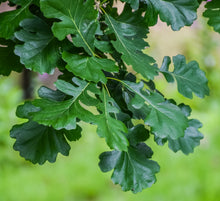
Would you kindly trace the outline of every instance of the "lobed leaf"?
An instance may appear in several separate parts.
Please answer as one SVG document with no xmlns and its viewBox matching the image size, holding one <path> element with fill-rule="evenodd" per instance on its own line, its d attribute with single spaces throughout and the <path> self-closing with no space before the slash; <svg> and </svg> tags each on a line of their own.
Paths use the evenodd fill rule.
<svg viewBox="0 0 220 201">
<path fill-rule="evenodd" d="M 73 84 L 67 82 L 62 80 L 57 80 L 56 85 L 57 89 L 67 95 L 69 95 L 69 99 L 60 100 L 57 98 L 50 98 L 46 95 L 41 99 L 37 99 L 31 102 L 28 106 L 30 111 L 28 114 L 29 118 L 39 123 L 47 126 L 51 126 L 58 130 L 62 129 L 71 130 L 76 128 L 76 122 L 78 118 L 87 122 L 93 122 L 94 118 L 92 113 L 86 108 L 82 104 L 89 106 L 96 105 L 98 100 L 87 93 L 96 93 L 97 91 L 96 85 L 79 79 L 77 78 L 73 78 Z M 18 112 L 16 113 L 20 116 L 27 110 L 25 105 L 20 107 Z M 54 92 L 53 96 L 60 97 L 60 95 Z"/>
<path fill-rule="evenodd" d="M 9 39 L 13 37 L 14 33 L 17 29 L 19 27 L 19 23 L 24 19 L 27 18 L 32 17 L 32 15 L 29 10 L 29 6 L 35 1 L 33 0 L 19 0 L 15 2 L 15 3 L 20 6 L 20 8 L 15 10 L 3 12 L 4 13 L 0 13 L 0 38 L 2 38 Z"/>
<path fill-rule="evenodd" d="M 153 79 L 156 74 L 157 76 L 157 71 L 158 71 L 157 67 L 153 58 L 147 55 L 142 52 L 148 44 L 144 40 L 148 31 L 143 18 L 141 15 L 142 13 L 138 11 L 132 13 L 132 9 L 126 6 L 122 14 L 116 19 L 105 13 L 105 20 L 111 32 L 115 34 L 117 40 L 112 42 L 115 49 L 122 54 L 122 58 L 124 62 L 128 65 L 132 65 L 133 69 L 144 77 L 148 79 Z"/>
<path fill-rule="evenodd" d="M 204 72 L 200 69 L 198 63 L 195 61 L 191 61 L 190 63 L 186 64 L 185 57 L 182 55 L 178 55 L 173 57 L 174 68 L 173 73 L 169 71 L 170 58 L 169 57 L 165 57 L 161 68 L 160 67 L 160 72 L 162 72 L 168 82 L 172 82 L 174 81 L 173 77 L 176 79 L 179 93 L 183 95 L 188 98 L 192 98 L 192 93 L 194 92 L 198 97 L 202 98 L 206 95 L 209 95 L 209 89 L 207 84 L 208 82 Z"/>
<path fill-rule="evenodd" d="M 198 120 L 192 119 L 193 120 L 189 120 L 189 127 L 185 130 L 185 134 L 184 137 L 181 137 L 175 140 L 171 139 L 168 138 L 168 144 L 169 148 L 175 152 L 179 151 L 180 149 L 184 154 L 188 155 L 189 153 L 193 153 L 195 147 L 199 145 L 200 144 L 200 140 L 203 139 L 203 135 L 197 130 L 202 127 L 202 125 Z"/>
<path fill-rule="evenodd" d="M 46 72 L 47 73 L 52 73 L 59 64 L 61 57 L 59 50 L 60 45 L 58 41 L 54 37 L 50 29 L 50 26 L 40 18 L 34 17 L 36 18 L 27 19 L 23 20 L 20 25 L 23 29 L 15 33 L 15 37 L 25 43 L 22 45 L 17 45 L 15 48 L 15 54 L 19 56 L 21 61 L 25 66 L 27 68 L 42 74 Z"/>
<path fill-rule="evenodd" d="M 134 194 L 135 193 L 139 192 L 146 188 L 151 186 L 156 180 L 155 174 L 159 172 L 159 165 L 154 161 L 149 159 L 153 154 L 152 150 L 144 143 L 137 143 L 142 140 L 136 136 L 136 129 L 132 130 L 134 131 L 130 130 L 129 136 L 131 141 L 136 142 L 136 143 L 129 146 L 127 152 L 121 151 L 116 151 L 106 152 L 102 153 L 99 157 L 100 161 L 99 164 L 100 168 L 103 172 L 107 172 L 114 169 L 112 176 L 112 181 L 116 184 L 120 184 L 123 191 L 127 191 L 131 190 Z M 131 139 L 134 137 L 135 139 Z"/>
<path fill-rule="evenodd" d="M 105 90 L 106 89 L 103 89 L 100 97 L 102 101 L 103 102 L 98 105 L 97 106 L 98 110 L 102 112 L 102 114 L 101 114 L 96 117 L 96 122 L 94 123 L 98 125 L 97 131 L 98 135 L 105 138 L 108 145 L 111 149 L 119 150 L 123 151 L 127 151 L 127 148 L 129 144 L 127 139 L 125 135 L 126 132 L 127 134 L 127 129 L 125 125 L 119 120 L 117 120 L 117 116 L 116 115 L 119 111 L 114 100 L 109 96 Z"/>
<path fill-rule="evenodd" d="M 169 148 L 175 152 L 179 151 L 180 149 L 184 154 L 188 155 L 189 153 L 193 153 L 195 147 L 199 145 L 200 144 L 200 140 L 204 138 L 203 137 L 202 133 L 201 133 L 197 130 L 202 127 L 202 125 L 198 120 L 194 119 L 191 119 L 187 121 L 189 125 L 186 129 L 183 137 L 179 137 L 178 139 L 165 138 L 161 138 L 157 136 L 156 135 L 154 139 L 155 141 L 158 145 L 164 145 L 168 140 L 168 144 Z M 182 111 L 186 117 L 190 116 L 191 110 L 192 109 L 188 106 L 184 104 L 177 105 Z"/>
<path fill-rule="evenodd" d="M 67 35 L 72 34 L 76 35 L 72 38 L 73 44 L 77 47 L 83 47 L 88 54 L 94 56 L 94 46 L 95 34 L 98 27 L 97 19 L 98 13 L 94 8 L 94 0 L 67 0 L 63 1 L 57 0 L 41 0 L 41 9 L 45 16 L 49 18 L 55 18 L 60 20 L 60 22 L 54 22 L 52 29 L 53 33 L 59 40 L 63 40 Z"/>
<path fill-rule="evenodd" d="M 116 66 L 114 61 L 107 59 L 103 59 L 94 57 L 90 57 L 86 56 L 73 54 L 66 52 L 63 53 L 63 58 L 67 63 L 66 68 L 75 75 L 78 76 L 83 79 L 90 81 L 106 83 L 107 80 L 103 71 L 112 72 L 116 72 L 118 71 L 118 67 Z"/>
<path fill-rule="evenodd" d="M 181 28 L 185 26 L 191 26 L 194 21 L 197 17 L 197 12 L 196 14 L 197 9 L 199 6 L 199 4 L 197 0 L 183 0 L 185 1 L 179 0 L 143 0 L 147 6 L 148 9 L 145 11 L 150 12 L 152 16 L 151 16 L 147 13 L 146 14 L 146 15 L 151 17 L 152 18 L 150 21 L 155 23 L 157 21 L 157 17 L 156 13 L 158 13 L 162 21 L 167 23 L 167 25 L 171 25 L 171 27 L 174 31 L 178 31 Z"/>
<path fill-rule="evenodd" d="M 150 109 L 150 110 L 149 114 L 146 114 L 146 118 L 144 120 L 147 125 L 151 126 L 151 132 L 155 134 L 157 136 L 161 138 L 169 137 L 173 139 L 176 139 L 182 136 L 184 136 L 184 130 L 187 128 L 188 124 L 187 119 L 184 115 L 182 111 L 175 105 L 164 100 L 164 99 L 159 93 L 155 92 L 146 91 L 144 88 L 143 82 L 138 83 L 138 84 L 127 81 L 123 81 L 124 84 L 127 89 L 135 94 L 135 96 L 132 100 L 132 104 L 134 108 L 140 108 L 144 105 L 147 104 Z"/>
<path fill-rule="evenodd" d="M 214 0 L 212 1 L 210 1 L 206 3 L 205 7 L 206 9 L 204 13 L 202 14 L 206 17 L 209 18 L 208 23 L 209 25 L 213 27 L 216 32 L 220 33 L 220 14 L 219 16 L 220 10 L 220 1 Z"/>
<path fill-rule="evenodd" d="M 45 126 L 32 121 L 29 121 L 29 122 L 18 125 L 13 126 L 13 127 L 10 132 L 10 136 L 16 139 L 16 141 L 13 146 L 16 151 L 19 151 L 21 156 L 35 164 L 37 163 L 42 164 L 46 162 L 47 160 L 50 162 L 55 162 L 57 155 L 59 152 L 64 155 L 67 156 L 69 153 L 70 147 L 66 140 L 64 136 L 64 132 L 55 130 L 51 127 Z"/>
</svg>

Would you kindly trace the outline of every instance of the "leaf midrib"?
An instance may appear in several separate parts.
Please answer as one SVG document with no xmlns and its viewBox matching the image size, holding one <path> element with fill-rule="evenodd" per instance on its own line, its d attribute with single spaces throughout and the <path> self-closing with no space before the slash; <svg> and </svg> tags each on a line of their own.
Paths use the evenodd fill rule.
<svg viewBox="0 0 220 201">
<path fill-rule="evenodd" d="M 114 31 L 114 32 L 116 35 L 118 39 L 126 51 L 129 55 L 130 56 L 132 57 L 132 55 L 128 49 L 126 47 L 122 40 L 117 32 L 117 31 L 114 26 L 112 22 L 107 14 L 105 14 L 109 21 Z"/>
<path fill-rule="evenodd" d="M 69 11 L 69 16 L 75 27 L 78 33 L 82 39 L 85 44 L 86 45 L 93 56 L 96 56 L 92 49 L 87 42 L 83 36 L 79 28 L 76 23 L 76 22 L 73 17 L 69 8 L 68 13 Z"/>
</svg>

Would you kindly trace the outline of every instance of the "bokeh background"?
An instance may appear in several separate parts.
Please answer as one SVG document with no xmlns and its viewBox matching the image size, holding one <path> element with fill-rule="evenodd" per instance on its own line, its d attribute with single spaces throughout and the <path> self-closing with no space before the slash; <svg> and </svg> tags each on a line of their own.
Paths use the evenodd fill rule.
<svg viewBox="0 0 220 201">
<path fill-rule="evenodd" d="M 0 76 L 0 201 L 7 201 L 114 201 L 143 201 L 147 200 L 154 201 L 184 201 L 188 200 L 199 201 L 217 201 L 220 197 L 220 34 L 213 32 L 211 28 L 206 25 L 207 20 L 200 15 L 204 7 L 200 6 L 199 19 L 190 27 L 184 28 L 177 32 L 173 32 L 166 24 L 160 22 L 154 27 L 150 29 L 150 33 L 147 40 L 151 47 L 147 49 L 147 53 L 154 57 L 160 66 L 164 56 L 174 56 L 178 54 L 184 54 L 188 62 L 192 60 L 196 60 L 205 72 L 209 80 L 210 96 L 204 99 L 200 99 L 194 96 L 193 100 L 185 98 L 177 92 L 175 84 L 167 84 L 164 80 L 162 76 L 158 76 L 156 84 L 158 88 L 164 92 L 167 98 L 172 98 L 176 99 L 178 103 L 184 102 L 193 108 L 192 117 L 197 118 L 203 123 L 203 127 L 200 131 L 204 134 L 205 138 L 201 141 L 201 145 L 195 149 L 194 153 L 187 156 L 179 152 L 174 154 L 167 146 L 160 147 L 150 140 L 148 144 L 151 146 L 154 152 L 153 159 L 157 161 L 161 165 L 161 170 L 157 177 L 158 181 L 151 188 L 147 189 L 140 193 L 136 194 L 129 192 L 122 192 L 119 186 L 113 185 L 110 179 L 111 173 L 102 173 L 98 166 L 98 157 L 100 153 L 107 150 L 104 140 L 99 138 L 95 132 L 97 128 L 86 124 L 82 124 L 84 129 L 81 140 L 71 143 L 72 148 L 69 157 L 58 156 L 56 163 L 53 164 L 47 163 L 42 166 L 38 165 L 34 165 L 20 157 L 18 153 L 13 150 L 14 139 L 9 138 L 9 131 L 14 124 L 22 122 L 15 115 L 16 106 L 22 102 L 21 76 L 15 72 L 9 77 Z M 31 77 L 35 92 L 40 85 L 49 79 L 35 74 Z"/>
</svg>

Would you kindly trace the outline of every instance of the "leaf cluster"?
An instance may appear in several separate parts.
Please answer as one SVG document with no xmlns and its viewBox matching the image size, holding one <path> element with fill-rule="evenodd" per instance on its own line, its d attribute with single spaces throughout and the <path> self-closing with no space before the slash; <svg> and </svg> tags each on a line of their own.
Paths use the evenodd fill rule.
<svg viewBox="0 0 220 201">
<path fill-rule="evenodd" d="M 69 141 L 75 141 L 80 139 L 82 129 L 79 122 L 83 121 L 97 126 L 97 134 L 104 139 L 111 150 L 101 154 L 99 165 L 103 172 L 113 170 L 112 177 L 113 182 L 122 186 L 122 190 L 127 191 L 139 192 L 155 183 L 156 179 L 155 174 L 159 172 L 159 166 L 157 162 L 152 160 L 153 152 L 147 144 L 147 140 L 151 137 L 159 145 L 163 145 L 167 142 L 170 149 L 176 152 L 180 150 L 185 154 L 191 154 L 204 136 L 198 130 L 202 125 L 198 120 L 190 118 L 191 109 L 187 105 L 170 100 L 157 90 L 154 78 L 161 73 L 168 83 L 176 81 L 178 92 L 189 99 L 193 98 L 193 94 L 201 98 L 209 95 L 208 80 L 196 61 L 187 62 L 183 55 L 173 56 L 173 70 L 170 70 L 171 58 L 166 56 L 160 68 L 153 57 L 143 52 L 149 45 L 146 41 L 149 28 L 157 23 L 158 17 L 175 31 L 179 31 L 182 27 L 191 25 L 197 17 L 197 10 L 201 1 L 193 0 L 121 0 L 124 4 L 123 11 L 119 14 L 113 0 L 10 0 L 8 6 L 13 6 L 16 10 L 0 13 L 0 74 L 8 76 L 13 71 L 21 72 L 24 67 L 41 74 L 45 73 L 52 74 L 57 67 L 62 74 L 55 83 L 56 91 L 43 86 L 38 91 L 38 98 L 34 100 L 29 100 L 18 106 L 16 114 L 20 118 L 28 119 L 26 123 L 13 126 L 10 132 L 10 136 L 16 139 L 14 149 L 20 152 L 21 156 L 33 163 L 55 162 L 58 153 L 68 156 L 70 148 Z M 216 0 L 206 3 L 206 10 L 203 15 L 209 18 L 208 24 L 214 27 L 215 31 L 220 32 L 219 10 L 220 3 Z"/>
</svg>

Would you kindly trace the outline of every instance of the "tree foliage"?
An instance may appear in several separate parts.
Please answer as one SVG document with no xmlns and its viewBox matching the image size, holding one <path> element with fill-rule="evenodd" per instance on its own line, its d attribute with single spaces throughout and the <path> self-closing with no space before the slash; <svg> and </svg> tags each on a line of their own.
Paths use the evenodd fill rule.
<svg viewBox="0 0 220 201">
<path fill-rule="evenodd" d="M 139 192 L 155 183 L 157 174 L 160 169 L 158 163 L 152 159 L 153 151 L 148 145 L 148 139 L 153 137 L 155 142 L 159 145 L 163 145 L 167 142 L 170 149 L 176 152 L 180 150 L 185 154 L 193 153 L 195 147 L 199 145 L 203 136 L 198 130 L 202 125 L 197 119 L 190 119 L 191 110 L 189 106 L 167 99 L 166 95 L 156 89 L 155 77 L 162 73 L 168 83 L 176 80 L 178 92 L 188 98 L 193 99 L 193 94 L 201 98 L 209 95 L 208 80 L 196 61 L 187 62 L 183 55 L 173 56 L 174 69 L 170 71 L 171 58 L 166 56 L 160 68 L 154 58 L 142 51 L 150 45 L 146 42 L 150 26 L 156 25 L 158 17 L 176 32 L 185 26 L 190 26 L 197 19 L 197 10 L 202 1 L 192 0 L 120 0 L 125 3 L 121 15 L 114 6 L 114 0 L 10 0 L 8 6 L 15 6 L 15 10 L 0 13 L 0 75 L 8 76 L 13 71 L 21 72 L 24 67 L 41 74 L 46 73 L 52 74 L 56 66 L 62 74 L 55 83 L 56 91 L 43 86 L 38 91 L 39 98 L 26 101 L 17 108 L 17 116 L 27 120 L 27 122 L 13 127 L 10 132 L 10 136 L 15 139 L 14 149 L 20 152 L 21 156 L 33 163 L 43 164 L 47 161 L 55 162 L 58 153 L 69 155 L 70 146 L 68 142 L 80 139 L 82 129 L 79 123 L 83 121 L 97 126 L 97 134 L 104 139 L 111 150 L 101 154 L 99 165 L 103 172 L 113 170 L 112 177 L 113 182 L 122 186 L 122 190 L 127 191 Z M 205 3 L 205 9 L 204 16 L 208 18 L 208 24 L 220 33 L 220 4 L 218 0 L 213 0 Z"/>
</svg>

